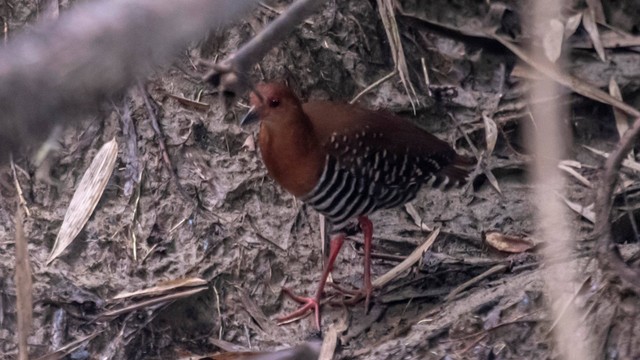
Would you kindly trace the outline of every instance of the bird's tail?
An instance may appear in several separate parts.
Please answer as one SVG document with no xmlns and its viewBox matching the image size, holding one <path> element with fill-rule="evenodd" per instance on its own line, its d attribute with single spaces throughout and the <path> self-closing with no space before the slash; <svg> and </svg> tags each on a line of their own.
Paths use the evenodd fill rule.
<svg viewBox="0 0 640 360">
<path fill-rule="evenodd" d="M 433 187 L 435 187 L 446 190 L 454 187 L 458 187 L 465 184 L 469 179 L 470 173 L 475 169 L 477 162 L 475 158 L 456 154 L 456 156 L 452 162 L 438 172 L 436 179 L 433 184 Z"/>
</svg>

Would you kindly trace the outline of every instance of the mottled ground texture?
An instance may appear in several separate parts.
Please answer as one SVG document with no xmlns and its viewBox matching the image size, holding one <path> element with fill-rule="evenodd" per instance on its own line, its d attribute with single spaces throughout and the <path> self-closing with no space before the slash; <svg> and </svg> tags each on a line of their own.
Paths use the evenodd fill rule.
<svg viewBox="0 0 640 360">
<path fill-rule="evenodd" d="M 223 351 L 272 350 L 296 345 L 315 336 L 312 317 L 278 327 L 274 319 L 298 306 L 280 293 L 283 285 L 311 295 L 321 274 L 323 254 L 318 215 L 281 189 L 268 176 L 253 143 L 257 129 L 239 129 L 238 122 L 246 110 L 246 96 L 226 111 L 214 90 L 199 81 L 206 68 L 194 66 L 198 58 L 222 60 L 273 20 L 288 4 L 274 1 L 254 11 L 235 27 L 213 33 L 186 49 L 173 65 L 142 82 L 148 96 L 137 87 L 105 107 L 107 111 L 61 132 L 59 146 L 37 167 L 34 153 L 14 155 L 16 174 L 30 212 L 25 227 L 33 272 L 34 328 L 28 343 L 34 359 L 88 336 L 93 336 L 72 352 L 71 359 L 142 359 L 205 355 Z M 385 107 L 421 125 L 468 154 L 486 152 L 485 116 L 497 123 L 498 137 L 494 151 L 484 159 L 472 185 L 445 193 L 424 190 L 412 203 L 423 226 L 442 230 L 434 245 L 420 260 L 376 293 L 371 311 L 365 316 L 363 307 L 323 306 L 323 328 L 339 329 L 336 359 L 549 359 L 557 355 L 551 330 L 556 320 L 548 311 L 539 250 L 546 240 L 532 237 L 535 247 L 526 252 L 510 254 L 497 251 L 483 242 L 483 233 L 491 230 L 518 237 L 534 235 L 535 225 L 531 183 L 526 169 L 532 160 L 526 139 L 536 127 L 526 103 L 527 86 L 516 57 L 493 40 L 468 33 L 490 27 L 521 41 L 532 35 L 522 23 L 528 15 L 527 2 L 400 0 L 395 12 L 415 97 L 409 97 L 397 74 L 362 96 L 361 103 L 371 107 Z M 348 100 L 394 69 L 393 57 L 375 0 L 332 1 L 267 55 L 251 75 L 254 80 L 285 79 L 303 99 Z M 586 323 L 597 324 L 594 345 L 599 358 L 622 359 L 637 354 L 637 297 L 622 297 L 599 277 L 592 253 L 591 222 L 568 209 L 576 245 L 573 259 L 562 258 L 555 269 L 576 269 L 582 288 L 568 288 L 578 307 L 587 311 Z M 602 159 L 584 146 L 609 151 L 619 138 L 611 108 L 566 91 L 559 100 L 570 108 L 564 119 L 571 132 L 567 157 L 582 164 L 575 171 L 596 185 Z M 99 148 L 115 136 L 119 146 L 118 160 L 106 190 L 83 231 L 58 260 L 45 265 L 75 188 Z M 582 25 L 565 43 L 568 71 L 603 89 L 614 76 L 627 103 L 638 105 L 640 56 L 633 48 L 606 49 L 607 61 L 599 60 Z M 18 198 L 10 166 L 0 169 L 0 359 L 16 359 L 14 257 L 15 210 Z M 386 273 L 426 240 L 430 232 L 420 228 L 405 207 L 374 214 L 374 278 Z M 638 211 L 638 173 L 625 170 L 626 191 L 617 192 L 616 239 L 636 250 L 634 226 Z M 349 238 L 336 264 L 333 280 L 346 288 L 362 284 L 362 237 Z M 185 290 L 169 288 L 166 293 L 113 300 L 116 294 L 136 291 L 182 278 L 201 278 L 207 286 L 197 294 L 156 302 L 144 302 Z M 639 5 L 624 1 L 603 1 L 606 21 L 611 27 L 637 35 L 640 31 Z M 20 32 L 39 16 L 35 1 L 10 0 L 1 5 L 10 32 Z M 593 202 L 593 190 L 568 174 L 566 201 L 585 207 Z M 173 170 L 169 170 L 144 97 L 150 96 Z M 584 2 L 566 3 L 567 17 L 587 8 Z M 205 103 L 205 107 L 178 100 L 176 96 Z M 334 289 L 327 290 L 336 303 L 342 298 Z M 431 86 L 424 84 L 426 70 Z"/>
</svg>

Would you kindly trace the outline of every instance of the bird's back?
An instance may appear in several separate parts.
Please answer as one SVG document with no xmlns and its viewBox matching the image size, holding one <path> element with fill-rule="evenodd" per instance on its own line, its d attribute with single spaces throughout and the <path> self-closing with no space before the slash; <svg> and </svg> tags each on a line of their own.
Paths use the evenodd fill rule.
<svg viewBox="0 0 640 360">
<path fill-rule="evenodd" d="M 350 104 L 318 101 L 303 104 L 303 109 L 311 121 L 320 145 L 327 154 L 324 170 L 315 188 L 302 199 L 329 218 L 337 231 L 355 217 L 369 214 L 378 209 L 395 207 L 413 199 L 423 184 L 444 185 L 464 182 L 468 174 L 467 167 L 473 163 L 470 159 L 458 155 L 448 144 L 406 120 L 388 112 L 371 110 Z"/>
</svg>

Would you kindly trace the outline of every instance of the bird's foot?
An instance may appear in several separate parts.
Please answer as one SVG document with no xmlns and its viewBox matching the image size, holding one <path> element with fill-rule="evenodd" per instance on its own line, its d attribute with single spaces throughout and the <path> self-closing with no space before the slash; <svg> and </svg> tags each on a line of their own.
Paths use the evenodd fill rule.
<svg viewBox="0 0 640 360">
<path fill-rule="evenodd" d="M 332 283 L 330 285 L 341 293 L 342 293 L 350 297 L 346 300 L 341 303 L 352 307 L 364 299 L 365 301 L 365 314 L 369 311 L 370 300 L 373 292 L 373 286 L 370 284 L 360 289 L 352 290 L 343 288 L 336 284 Z"/>
<path fill-rule="evenodd" d="M 291 290 L 287 288 L 283 288 L 282 290 L 284 294 L 291 298 L 293 300 L 303 305 L 297 310 L 276 320 L 278 323 L 280 325 L 292 322 L 302 318 L 310 311 L 313 310 L 315 313 L 315 320 L 317 329 L 320 330 L 320 313 L 319 304 L 320 302 L 318 298 L 304 297 L 294 294 Z"/>
</svg>

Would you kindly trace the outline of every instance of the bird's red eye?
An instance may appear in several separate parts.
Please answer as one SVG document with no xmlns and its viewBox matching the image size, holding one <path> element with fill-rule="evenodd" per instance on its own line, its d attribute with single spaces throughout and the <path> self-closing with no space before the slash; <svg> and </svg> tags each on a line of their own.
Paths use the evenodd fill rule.
<svg viewBox="0 0 640 360">
<path fill-rule="evenodd" d="M 280 100 L 274 98 L 269 101 L 269 106 L 273 108 L 278 107 L 280 104 Z"/>
</svg>

